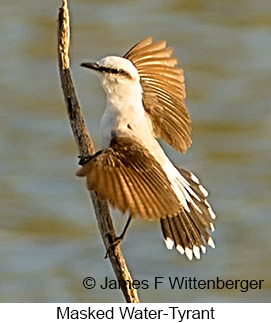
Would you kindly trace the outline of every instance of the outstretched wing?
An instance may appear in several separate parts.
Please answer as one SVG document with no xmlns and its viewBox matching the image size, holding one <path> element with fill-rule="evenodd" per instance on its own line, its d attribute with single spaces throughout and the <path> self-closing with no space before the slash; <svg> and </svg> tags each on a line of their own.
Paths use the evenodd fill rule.
<svg viewBox="0 0 271 323">
<path fill-rule="evenodd" d="M 180 208 L 179 202 L 175 194 L 172 189 L 169 181 L 161 166 L 149 152 L 146 148 L 128 138 L 121 138 L 115 137 L 111 142 L 110 147 L 100 151 L 93 156 L 77 173 L 78 176 L 87 176 L 88 190 L 95 190 L 99 199 L 104 200 L 108 200 L 112 206 L 117 207 L 124 213 L 128 210 L 132 216 L 138 215 L 144 218 L 153 219 L 161 218 L 168 214 L 174 214 L 178 212 Z"/>
<path fill-rule="evenodd" d="M 137 44 L 123 56 L 134 64 L 138 71 L 143 92 L 143 104 L 146 112 L 151 119 L 154 131 L 156 137 L 161 137 L 177 150 L 184 153 L 191 144 L 190 131 L 191 131 L 189 115 L 185 105 L 185 88 L 183 70 L 177 67 L 178 61 L 174 56 L 172 58 L 173 50 L 166 47 L 166 41 L 152 42 L 152 38 L 148 37 Z"/>
</svg>

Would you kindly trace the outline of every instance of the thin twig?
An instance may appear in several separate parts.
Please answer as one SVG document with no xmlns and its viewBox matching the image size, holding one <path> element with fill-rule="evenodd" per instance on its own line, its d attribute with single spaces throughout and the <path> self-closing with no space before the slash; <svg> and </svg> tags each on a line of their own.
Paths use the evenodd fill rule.
<svg viewBox="0 0 271 323">
<path fill-rule="evenodd" d="M 95 153 L 93 142 L 86 127 L 84 120 L 75 91 L 69 68 L 69 56 L 70 34 L 69 13 L 67 4 L 67 0 L 62 0 L 62 6 L 59 10 L 58 23 L 58 49 L 59 69 L 62 88 L 70 123 L 78 149 L 80 157 L 83 157 L 91 155 Z M 109 250 L 108 254 L 114 271 L 117 278 L 121 283 L 121 288 L 127 302 L 135 303 L 139 303 L 137 292 L 132 285 L 133 280 L 127 267 L 123 256 L 119 246 L 113 248 L 109 248 L 116 237 L 108 205 L 105 201 L 99 201 L 96 196 L 95 192 L 90 192 L 99 228 L 106 250 Z"/>
</svg>

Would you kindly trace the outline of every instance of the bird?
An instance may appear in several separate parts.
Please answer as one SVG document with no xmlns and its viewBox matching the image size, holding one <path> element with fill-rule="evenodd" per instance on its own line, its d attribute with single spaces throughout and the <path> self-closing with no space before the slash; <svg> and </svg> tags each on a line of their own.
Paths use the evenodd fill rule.
<svg viewBox="0 0 271 323">
<path fill-rule="evenodd" d="M 83 67 L 94 70 L 98 75 L 106 96 L 106 105 L 100 124 L 100 133 L 102 149 L 95 154 L 86 158 L 81 164 L 81 168 L 77 172 L 77 176 L 86 177 L 88 189 L 96 191 L 98 200 L 107 200 L 113 208 L 117 208 L 124 214 L 129 213 L 129 219 L 126 226 L 130 220 L 138 217 L 149 220 L 159 220 L 165 244 L 168 249 L 175 247 L 180 254 L 185 254 L 189 260 L 200 259 L 201 253 L 206 254 L 206 246 L 215 247 L 211 234 L 215 230 L 213 222 L 216 216 L 211 206 L 207 200 L 208 192 L 193 173 L 173 164 L 160 145 L 157 139 L 161 138 L 179 152 L 184 154 L 191 143 L 191 120 L 185 104 L 185 87 L 183 70 L 178 65 L 178 59 L 173 56 L 173 49 L 169 48 L 166 41 L 158 41 L 154 42 L 152 37 L 147 37 L 136 44 L 123 56 L 106 56 L 94 62 L 86 62 L 79 64 Z"/>
</svg>

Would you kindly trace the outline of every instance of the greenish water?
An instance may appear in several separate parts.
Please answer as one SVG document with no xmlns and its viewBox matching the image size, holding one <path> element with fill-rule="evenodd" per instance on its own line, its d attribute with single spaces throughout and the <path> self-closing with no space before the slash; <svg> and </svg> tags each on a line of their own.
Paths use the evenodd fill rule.
<svg viewBox="0 0 271 323">
<path fill-rule="evenodd" d="M 143 302 L 266 302 L 271 300 L 270 211 L 271 172 L 270 168 L 271 116 L 270 104 L 271 100 L 271 1 L 220 1 L 179 1 L 175 0 L 161 1 L 78 1 L 71 1 L 72 35 L 72 70 L 78 94 L 88 126 L 98 148 L 98 126 L 104 107 L 104 97 L 97 78 L 79 67 L 80 62 L 112 54 L 122 55 L 136 42 L 150 34 L 157 40 L 166 39 L 185 70 L 188 109 L 191 115 L 193 130 L 192 134 L 193 144 L 184 156 L 166 148 L 168 153 L 175 163 L 196 173 L 211 193 L 210 200 L 217 214 L 215 240 L 217 248 L 209 251 L 200 261 L 189 261 L 175 251 L 169 252 L 164 246 L 158 223 L 135 220 L 121 246 L 134 279 L 153 281 L 154 276 L 175 277 L 196 277 L 200 279 L 264 279 L 263 289 L 244 292 L 237 290 L 172 290 L 166 284 L 155 290 L 152 285 L 149 289 L 139 291 Z M 105 277 L 114 278 L 109 261 L 103 258 L 105 254 L 84 182 L 74 176 L 77 167 L 77 153 L 68 123 L 59 82 L 56 52 L 56 17 L 61 1 L 0 1 L 1 32 L 0 65 L 1 107 L 0 112 L 0 202 L 1 208 L 0 245 L 0 302 L 108 302 L 123 301 L 121 293 L 114 290 L 84 289 L 81 282 L 85 276 L 92 276 L 101 284 Z M 116 227 L 120 232 L 125 222 L 118 212 L 114 212 Z"/>
</svg>

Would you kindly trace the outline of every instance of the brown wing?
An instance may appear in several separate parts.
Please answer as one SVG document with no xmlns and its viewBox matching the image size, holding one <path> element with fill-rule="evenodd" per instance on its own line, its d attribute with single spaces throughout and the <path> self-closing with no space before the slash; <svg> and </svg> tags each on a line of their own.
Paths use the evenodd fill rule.
<svg viewBox="0 0 271 323">
<path fill-rule="evenodd" d="M 169 181 L 160 165 L 149 152 L 144 147 L 128 138 L 114 138 L 111 142 L 110 147 L 95 154 L 77 173 L 78 176 L 87 176 L 88 190 L 95 190 L 99 199 L 104 200 L 108 200 L 112 206 L 117 207 L 124 213 L 128 210 L 132 216 L 139 215 L 144 218 L 154 219 L 163 217 L 167 214 L 174 214 L 178 212 L 180 207 L 178 199 L 172 189 Z"/>
<path fill-rule="evenodd" d="M 190 124 L 190 118 L 185 105 L 185 90 L 183 70 L 177 67 L 178 61 L 174 56 L 172 58 L 173 50 L 166 47 L 166 41 L 161 41 L 153 43 L 150 36 L 137 44 L 123 56 L 134 64 L 138 71 L 143 91 L 143 102 L 145 110 L 151 119 L 154 131 L 156 137 L 161 137 L 177 150 L 184 153 L 191 143 L 190 133 L 191 129 Z"/>
</svg>

